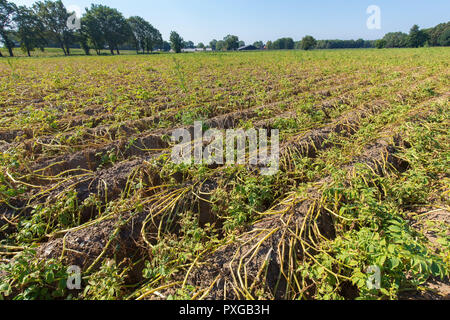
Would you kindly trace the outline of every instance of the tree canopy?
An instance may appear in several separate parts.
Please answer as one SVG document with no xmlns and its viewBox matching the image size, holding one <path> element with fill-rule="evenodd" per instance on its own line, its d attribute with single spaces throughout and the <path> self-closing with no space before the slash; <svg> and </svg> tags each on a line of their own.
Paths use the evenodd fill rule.
<svg viewBox="0 0 450 320">
<path fill-rule="evenodd" d="M 34 14 L 33 10 L 28 8 L 25 6 L 19 6 L 17 10 L 14 20 L 16 24 L 17 28 L 17 35 L 19 39 L 21 39 L 21 49 L 29 55 L 27 56 L 31 56 L 30 52 L 35 50 L 36 46 L 43 50 L 46 44 L 45 35 L 45 28 L 41 20 Z"/>
<path fill-rule="evenodd" d="M 12 3 L 7 2 L 9 1 L 4 0 L 0 0 L 0 38 L 9 51 L 10 56 L 13 56 L 13 50 L 14 45 L 11 39 L 10 34 L 12 30 L 12 25 L 14 17 L 15 12 L 17 11 L 17 7 Z"/>
<path fill-rule="evenodd" d="M 172 50 L 177 53 L 180 53 L 183 47 L 183 43 L 184 43 L 183 39 L 177 32 L 173 31 L 172 31 L 170 35 L 170 41 Z"/>
<path fill-rule="evenodd" d="M 429 36 L 425 31 L 420 29 L 418 25 L 414 25 L 411 29 L 410 31 L 408 40 L 409 46 L 414 48 L 423 47 L 429 38 Z"/>
<path fill-rule="evenodd" d="M 257 41 L 253 43 L 253 47 L 254 46 L 258 49 L 263 49 L 264 47 L 264 43 L 261 41 Z"/>
<path fill-rule="evenodd" d="M 66 56 L 70 54 L 70 46 L 74 39 L 73 29 L 71 31 L 66 23 L 71 15 L 67 10 L 61 0 L 55 1 L 46 0 L 37 2 L 33 5 L 34 12 L 50 36 L 61 48 Z"/>
<path fill-rule="evenodd" d="M 228 51 L 237 50 L 239 47 L 239 37 L 234 35 L 228 35 L 223 39 L 225 51 L 226 50 Z"/>
<path fill-rule="evenodd" d="M 310 36 L 305 36 L 302 40 L 300 45 L 301 49 L 305 50 L 309 50 L 314 49 L 317 43 L 316 39 L 314 37 Z"/>
<path fill-rule="evenodd" d="M 383 39 L 384 41 L 383 43 L 385 48 L 400 48 L 408 46 L 408 34 L 400 32 L 393 32 L 386 34 Z"/>
<path fill-rule="evenodd" d="M 273 42 L 269 42 L 271 43 L 268 45 L 268 49 L 273 50 L 279 50 L 290 49 L 294 49 L 295 45 L 294 40 L 291 38 L 280 38 Z"/>
</svg>

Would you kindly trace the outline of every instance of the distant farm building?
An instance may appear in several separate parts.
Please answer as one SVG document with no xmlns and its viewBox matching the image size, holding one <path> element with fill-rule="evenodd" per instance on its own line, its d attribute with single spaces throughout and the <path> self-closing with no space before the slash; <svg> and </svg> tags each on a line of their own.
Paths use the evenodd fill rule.
<svg viewBox="0 0 450 320">
<path fill-rule="evenodd" d="M 210 48 L 204 48 L 206 49 L 198 48 L 184 48 L 183 47 L 182 52 L 187 53 L 204 52 L 209 52 L 213 50 Z"/>
<path fill-rule="evenodd" d="M 238 51 L 253 51 L 258 49 L 255 46 L 251 45 L 245 45 L 247 46 L 243 46 L 239 48 L 238 47 Z"/>
</svg>

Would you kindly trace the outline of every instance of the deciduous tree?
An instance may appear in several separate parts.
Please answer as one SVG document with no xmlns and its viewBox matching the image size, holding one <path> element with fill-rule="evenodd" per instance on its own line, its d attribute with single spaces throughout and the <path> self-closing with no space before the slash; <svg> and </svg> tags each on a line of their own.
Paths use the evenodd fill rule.
<svg viewBox="0 0 450 320">
<path fill-rule="evenodd" d="M 314 37 L 310 36 L 305 36 L 302 40 L 300 46 L 302 50 L 310 50 L 315 48 L 317 43 L 316 39 Z"/>
<path fill-rule="evenodd" d="M 115 50 L 120 55 L 119 47 L 128 40 L 129 40 L 132 34 L 131 28 L 124 16 L 118 10 L 102 5 L 95 5 L 93 4 L 90 9 L 86 10 L 86 13 L 82 22 L 86 25 L 86 29 L 89 37 L 98 51 L 106 44 L 113 55 Z"/>
<path fill-rule="evenodd" d="M 14 3 L 11 3 L 5 0 L 0 0 L 0 38 L 7 49 L 8 49 L 10 56 L 14 56 L 13 50 L 14 44 L 10 36 L 14 15 L 17 9 Z M 1 57 L 1 52 L 0 55 Z"/>
<path fill-rule="evenodd" d="M 440 46 L 450 46 L 450 28 L 447 28 L 440 36 L 438 39 L 438 42 Z"/>
<path fill-rule="evenodd" d="M 215 39 L 213 39 L 209 44 L 209 45 L 214 52 L 216 49 L 217 44 L 217 40 Z"/>
<path fill-rule="evenodd" d="M 22 51 L 26 52 L 28 56 L 31 56 L 31 51 L 34 51 L 37 47 L 43 50 L 46 43 L 45 36 L 44 34 L 45 30 L 44 26 L 38 18 L 33 11 L 25 6 L 21 6 L 17 8 L 17 13 L 14 19 L 17 29 L 17 36 L 20 41 Z"/>
<path fill-rule="evenodd" d="M 65 55 L 70 55 L 70 46 L 74 39 L 74 33 L 67 25 L 68 20 L 71 15 L 66 9 L 61 0 L 53 1 L 46 0 L 37 2 L 32 6 L 37 16 L 47 31 L 53 39 L 62 49 Z"/>
<path fill-rule="evenodd" d="M 411 28 L 410 33 L 408 38 L 409 46 L 414 48 L 423 47 L 427 41 L 429 37 L 427 33 L 423 30 L 420 29 L 418 25 L 415 25 Z"/>
<path fill-rule="evenodd" d="M 170 39 L 171 45 L 172 50 L 177 53 L 180 53 L 183 46 L 183 39 L 177 32 L 173 31 L 172 31 L 170 35 Z"/>
<path fill-rule="evenodd" d="M 223 39 L 225 48 L 227 51 L 236 50 L 239 48 L 239 39 L 237 36 L 233 35 L 228 35 Z"/>
<path fill-rule="evenodd" d="M 264 43 L 261 41 L 257 41 L 255 42 L 254 42 L 253 46 L 254 46 L 258 49 L 262 49 L 264 47 Z"/>
</svg>

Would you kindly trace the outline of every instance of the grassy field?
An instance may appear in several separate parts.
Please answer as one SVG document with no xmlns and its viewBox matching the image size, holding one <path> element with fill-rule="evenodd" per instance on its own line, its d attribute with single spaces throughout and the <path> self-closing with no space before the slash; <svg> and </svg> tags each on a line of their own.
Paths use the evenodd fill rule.
<svg viewBox="0 0 450 320">
<path fill-rule="evenodd" d="M 53 57 L 64 57 L 64 54 L 61 48 L 44 48 L 44 52 L 37 48 L 35 51 L 30 52 L 32 58 Z M 26 52 L 24 52 L 19 48 L 13 48 L 14 57 L 12 58 L 17 58 L 28 57 Z M 70 51 L 71 56 L 81 56 L 86 54 L 82 49 L 77 48 L 77 49 L 72 48 Z M 132 50 L 121 50 L 120 53 L 122 55 L 136 55 L 136 51 Z M 4 57 L 8 57 L 9 55 L 7 50 L 3 48 L 0 48 L 0 52 L 2 53 Z M 110 50 L 102 50 L 100 55 L 110 55 Z M 91 49 L 90 54 L 92 55 L 96 55 L 95 51 Z"/>
<path fill-rule="evenodd" d="M 282 51 L 267 52 L 55 57 L 0 59 L 0 298 L 21 299 L 441 299 L 447 295 L 450 257 L 449 162 L 450 158 L 449 123 L 449 47 L 393 50 Z M 262 176 L 257 168 L 246 166 L 175 165 L 170 158 L 172 144 L 170 136 L 175 128 L 191 128 L 195 121 L 203 121 L 205 127 L 223 130 L 234 128 L 280 129 L 280 171 L 274 176 Z M 83 278 L 81 290 L 67 290 L 67 266 L 80 266 Z M 370 266 L 381 269 L 381 288 L 368 287 Z"/>
</svg>

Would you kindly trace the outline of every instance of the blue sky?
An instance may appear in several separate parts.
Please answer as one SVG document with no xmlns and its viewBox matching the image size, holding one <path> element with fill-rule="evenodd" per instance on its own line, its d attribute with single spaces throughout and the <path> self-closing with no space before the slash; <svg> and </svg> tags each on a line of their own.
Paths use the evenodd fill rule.
<svg viewBox="0 0 450 320">
<path fill-rule="evenodd" d="M 298 41 L 305 35 L 311 35 L 318 39 L 353 39 L 362 38 L 370 40 L 381 38 L 386 32 L 397 31 L 408 32 L 413 24 L 418 24 L 425 29 L 450 20 L 450 0 L 315 0 L 171 0 L 63 0 L 66 6 L 77 6 L 83 10 L 92 3 L 107 5 L 118 9 L 127 17 L 134 15 L 142 16 L 160 30 L 164 39 L 168 39 L 171 30 L 178 31 L 185 40 L 208 43 L 212 38 L 221 39 L 228 34 L 235 34 L 247 43 L 252 43 L 257 40 L 267 41 L 283 37 L 291 37 Z M 365 24 L 369 16 L 365 10 L 371 5 L 378 5 L 381 10 L 381 30 L 369 30 Z M 31 5 L 34 0 L 12 0 L 17 4 Z"/>
</svg>

